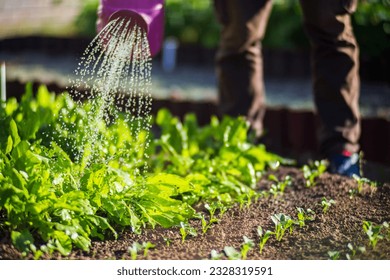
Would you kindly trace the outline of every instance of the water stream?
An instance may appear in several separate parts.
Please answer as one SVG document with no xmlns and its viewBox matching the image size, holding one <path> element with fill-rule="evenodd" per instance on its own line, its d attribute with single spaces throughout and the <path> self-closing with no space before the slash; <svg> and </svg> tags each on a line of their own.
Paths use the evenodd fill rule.
<svg viewBox="0 0 390 280">
<path fill-rule="evenodd" d="M 99 133 L 99 129 L 103 121 L 107 124 L 113 124 L 122 110 L 125 114 L 126 121 L 130 123 L 132 136 L 136 150 L 145 151 L 150 143 L 146 140 L 140 142 L 138 138 L 147 139 L 146 135 L 140 136 L 141 131 L 148 133 L 151 125 L 150 114 L 152 102 L 151 93 L 151 57 L 146 32 L 136 25 L 132 26 L 130 21 L 122 19 L 117 19 L 108 23 L 106 27 L 96 36 L 86 49 L 75 71 L 77 78 L 73 81 L 70 92 L 73 97 L 81 102 L 88 102 L 92 108 L 88 111 L 87 122 L 87 127 L 82 144 L 77 146 L 76 160 L 81 163 L 83 169 L 92 162 L 101 161 L 109 162 L 110 158 L 99 158 L 99 152 L 104 146 Z M 138 173 L 141 172 L 137 167 L 133 172 Z M 147 152 L 142 155 L 147 158 Z"/>
</svg>

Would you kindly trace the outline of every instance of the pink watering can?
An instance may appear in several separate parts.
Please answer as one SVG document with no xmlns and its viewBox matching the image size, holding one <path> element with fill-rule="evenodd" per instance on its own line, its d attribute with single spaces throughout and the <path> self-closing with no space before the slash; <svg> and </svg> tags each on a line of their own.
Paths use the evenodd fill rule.
<svg viewBox="0 0 390 280">
<path fill-rule="evenodd" d="M 164 0 L 101 0 L 98 12 L 97 32 L 100 32 L 108 22 L 117 18 L 122 17 L 130 20 L 130 24 L 135 23 L 143 29 L 147 34 L 151 55 L 153 56 L 157 54 L 161 48 L 164 30 Z"/>
</svg>

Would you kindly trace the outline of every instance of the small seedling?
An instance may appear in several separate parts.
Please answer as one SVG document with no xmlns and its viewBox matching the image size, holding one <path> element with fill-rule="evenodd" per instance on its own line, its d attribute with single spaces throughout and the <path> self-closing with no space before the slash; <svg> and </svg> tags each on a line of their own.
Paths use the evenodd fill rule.
<svg viewBox="0 0 390 280">
<path fill-rule="evenodd" d="M 163 239 L 167 246 L 171 246 L 169 245 L 173 242 L 172 241 L 171 239 L 167 237 L 163 237 Z"/>
<path fill-rule="evenodd" d="M 327 200 L 324 196 L 321 201 L 321 205 L 323 210 L 323 213 L 326 214 L 326 213 L 331 206 L 332 205 L 336 204 L 336 202 L 332 199 Z"/>
<path fill-rule="evenodd" d="M 358 194 L 358 190 L 356 189 L 350 189 L 348 192 L 350 200 L 351 199 L 352 199 Z"/>
<path fill-rule="evenodd" d="M 210 205 L 210 204 L 207 203 L 203 206 L 209 211 L 210 217 L 211 220 L 214 217 L 215 213 L 218 208 L 216 204 L 214 203 Z"/>
<path fill-rule="evenodd" d="M 272 234 L 273 236 L 274 234 L 275 233 L 268 230 L 264 233 L 263 228 L 260 226 L 258 226 L 257 231 L 257 233 L 260 239 L 259 246 L 259 250 L 260 254 L 261 254 L 264 247 L 266 243 Z"/>
<path fill-rule="evenodd" d="M 243 260 L 245 260 L 250 249 L 251 250 L 255 245 L 255 244 L 252 240 L 245 236 L 244 237 L 244 243 L 242 243 L 241 248 L 241 256 Z"/>
<path fill-rule="evenodd" d="M 223 254 L 222 253 L 218 253 L 218 251 L 217 251 L 213 249 L 213 251 L 212 249 L 210 256 L 211 254 L 211 260 L 220 260 L 223 256 Z"/>
<path fill-rule="evenodd" d="M 295 222 L 290 216 L 280 213 L 281 214 L 276 214 L 271 217 L 271 218 L 275 225 L 275 232 L 274 230 L 276 240 L 281 241 L 286 231 L 289 229 L 291 234 L 293 227 L 293 226 Z"/>
<path fill-rule="evenodd" d="M 284 179 L 283 181 L 279 181 L 276 177 L 276 176 L 272 174 L 269 176 L 269 180 L 276 182 L 271 185 L 270 192 L 275 197 L 278 195 L 283 194 L 285 190 L 286 187 L 291 185 L 292 181 L 290 176 L 287 175 Z"/>
<path fill-rule="evenodd" d="M 220 219 L 227 210 L 228 209 L 226 205 L 225 205 L 220 201 L 215 201 L 217 202 L 213 202 L 211 205 L 207 203 L 204 205 L 205 207 L 209 212 L 210 216 L 210 220 L 214 219 L 215 218 L 215 214 L 218 209 Z"/>
<path fill-rule="evenodd" d="M 269 162 L 269 167 L 273 170 L 275 170 L 279 168 L 280 166 L 280 161 L 273 161 Z"/>
<path fill-rule="evenodd" d="M 141 244 L 137 242 L 133 242 L 132 246 L 128 248 L 128 251 L 130 255 L 132 260 L 136 260 L 137 258 L 137 256 L 140 250 L 142 250 L 142 246 Z"/>
<path fill-rule="evenodd" d="M 325 160 L 320 160 L 322 161 L 316 161 L 313 163 L 308 165 L 304 165 L 302 168 L 303 174 L 306 181 L 306 187 L 311 187 L 315 185 L 317 178 L 325 172 L 329 163 Z"/>
<path fill-rule="evenodd" d="M 240 260 L 241 258 L 241 253 L 234 248 L 229 246 L 225 246 L 224 248 L 224 252 L 228 259 L 231 260 Z"/>
<path fill-rule="evenodd" d="M 218 219 L 216 218 L 210 218 L 210 219 L 208 222 L 203 214 L 202 216 L 201 214 L 200 219 L 201 217 L 202 233 L 205 234 L 212 225 L 212 224 L 217 223 L 218 223 Z"/>
<path fill-rule="evenodd" d="M 349 260 L 352 260 L 356 254 L 357 252 L 364 253 L 366 252 L 366 248 L 363 246 L 359 246 L 356 248 L 350 243 L 349 242 L 347 246 L 350 251 L 351 252 L 346 254 L 346 258 Z"/>
<path fill-rule="evenodd" d="M 358 186 L 357 185 L 357 190 L 360 195 L 362 193 L 364 184 L 369 184 L 371 181 L 369 179 L 362 177 L 357 176 L 359 175 L 353 174 L 352 178 L 356 180 L 354 181 L 356 181 Z"/>
<path fill-rule="evenodd" d="M 218 207 L 219 212 L 219 216 L 221 219 L 225 212 L 228 210 L 228 207 L 224 204 L 222 202 L 218 201 L 219 202 L 216 202 L 217 207 Z"/>
<path fill-rule="evenodd" d="M 147 257 L 149 250 L 155 248 L 155 245 L 152 243 L 148 241 L 149 242 L 144 242 L 142 243 L 142 247 L 144 250 L 144 257 Z"/>
<path fill-rule="evenodd" d="M 358 175 L 354 174 L 353 177 L 357 183 L 357 191 L 360 195 L 362 193 L 364 184 L 369 184 L 370 187 L 372 191 L 376 189 L 377 185 L 377 183 L 368 179 L 369 178 L 359 177 Z"/>
<path fill-rule="evenodd" d="M 188 234 L 192 236 L 197 236 L 197 232 L 196 232 L 195 228 L 194 228 L 189 225 L 185 223 L 181 222 L 180 225 L 180 231 L 182 238 L 182 242 L 183 244 L 185 240 L 188 235 Z"/>
<path fill-rule="evenodd" d="M 340 258 L 340 253 L 337 251 L 328 251 L 328 256 L 329 256 L 331 260 L 339 260 Z"/>
<path fill-rule="evenodd" d="M 363 221 L 363 229 L 364 231 L 367 235 L 371 244 L 372 248 L 375 248 L 377 244 L 378 241 L 384 238 L 384 234 L 383 236 L 382 231 L 384 228 L 388 228 L 388 226 L 389 226 L 387 222 L 385 222 L 381 225 L 374 225 L 372 222 L 368 221 Z"/>
<path fill-rule="evenodd" d="M 309 209 L 305 210 L 303 208 L 299 208 L 298 206 L 297 211 L 298 211 L 297 216 L 298 220 L 297 223 L 300 227 L 301 228 L 305 226 L 306 225 L 306 221 L 313 221 L 315 218 L 315 213 L 313 210 Z"/>
</svg>

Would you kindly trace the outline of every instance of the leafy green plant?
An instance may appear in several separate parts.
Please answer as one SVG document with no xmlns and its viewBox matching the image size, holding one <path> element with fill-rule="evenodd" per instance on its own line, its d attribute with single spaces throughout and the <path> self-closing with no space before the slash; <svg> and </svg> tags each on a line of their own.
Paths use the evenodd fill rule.
<svg viewBox="0 0 390 280">
<path fill-rule="evenodd" d="M 271 218 L 275 226 L 275 228 L 274 232 L 276 240 L 281 241 L 286 231 L 289 230 L 291 234 L 295 222 L 291 217 L 282 213 L 281 213 L 271 216 Z"/>
<path fill-rule="evenodd" d="M 368 236 L 370 244 L 373 247 L 371 248 L 375 248 L 379 240 L 382 240 L 385 236 L 384 229 L 385 229 L 389 228 L 389 224 L 386 222 L 380 225 L 376 225 L 373 223 L 369 221 L 363 221 L 363 229 L 367 236 Z"/>
<path fill-rule="evenodd" d="M 336 204 L 336 202 L 332 199 L 327 200 L 324 196 L 321 201 L 321 203 L 322 209 L 324 214 L 326 214 L 326 213 L 331 206 L 332 205 Z"/>
<path fill-rule="evenodd" d="M 259 225 L 257 229 L 257 233 L 258 235 L 260 240 L 259 243 L 259 250 L 260 254 L 261 254 L 266 243 L 271 236 L 271 235 L 275 235 L 273 234 L 275 233 L 268 230 L 264 232 L 263 228 L 260 226 Z"/>
<path fill-rule="evenodd" d="M 298 217 L 297 223 L 301 228 L 305 226 L 307 221 L 313 221 L 315 218 L 315 213 L 313 210 L 309 209 L 305 210 L 303 208 L 299 208 L 298 206 L 297 211 L 297 219 Z"/>
<path fill-rule="evenodd" d="M 317 178 L 323 174 L 326 170 L 328 164 L 326 160 L 323 160 L 319 161 L 313 161 L 315 162 L 308 165 L 304 165 L 302 168 L 303 174 L 306 181 L 306 187 L 311 187 L 315 185 Z"/>
<path fill-rule="evenodd" d="M 162 136 L 155 144 L 161 148 L 161 152 L 153 161 L 154 172 L 161 170 L 181 176 L 185 176 L 187 180 L 196 187 L 202 188 L 202 196 L 210 201 L 218 201 L 225 205 L 230 205 L 234 200 L 241 205 L 249 204 L 257 195 L 255 188 L 260 176 L 259 172 L 263 171 L 272 162 L 278 160 L 283 163 L 284 159 L 265 151 L 265 147 L 261 145 L 255 146 L 249 142 L 247 136 L 249 127 L 245 120 L 240 118 L 236 119 L 226 117 L 220 121 L 213 117 L 209 126 L 199 127 L 193 114 L 187 115 L 182 123 L 178 118 L 174 117 L 166 110 L 160 110 L 157 115 L 156 122 L 162 129 Z M 195 199 L 195 197 L 186 197 L 186 199 Z"/>
</svg>

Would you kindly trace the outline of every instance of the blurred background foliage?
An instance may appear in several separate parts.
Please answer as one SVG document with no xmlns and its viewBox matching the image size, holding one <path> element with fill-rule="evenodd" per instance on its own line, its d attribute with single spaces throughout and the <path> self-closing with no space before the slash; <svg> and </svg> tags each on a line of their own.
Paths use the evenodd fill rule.
<svg viewBox="0 0 390 280">
<path fill-rule="evenodd" d="M 171 36 L 175 37 L 183 44 L 195 44 L 200 45 L 206 48 L 215 48 L 218 44 L 220 27 L 216 20 L 213 9 L 213 0 L 165 0 L 165 37 Z M 362 55 L 371 56 L 377 56 L 390 49 L 390 0 L 360 0 L 357 12 L 353 16 L 354 31 L 360 46 Z M 307 49 L 309 45 L 302 27 L 302 22 L 301 11 L 298 0 L 274 0 L 273 10 L 269 20 L 268 28 L 263 43 L 264 47 L 276 49 Z M 75 22 L 79 35 L 95 37 L 96 12 L 98 5 L 98 0 L 86 0 L 82 9 Z"/>
</svg>

